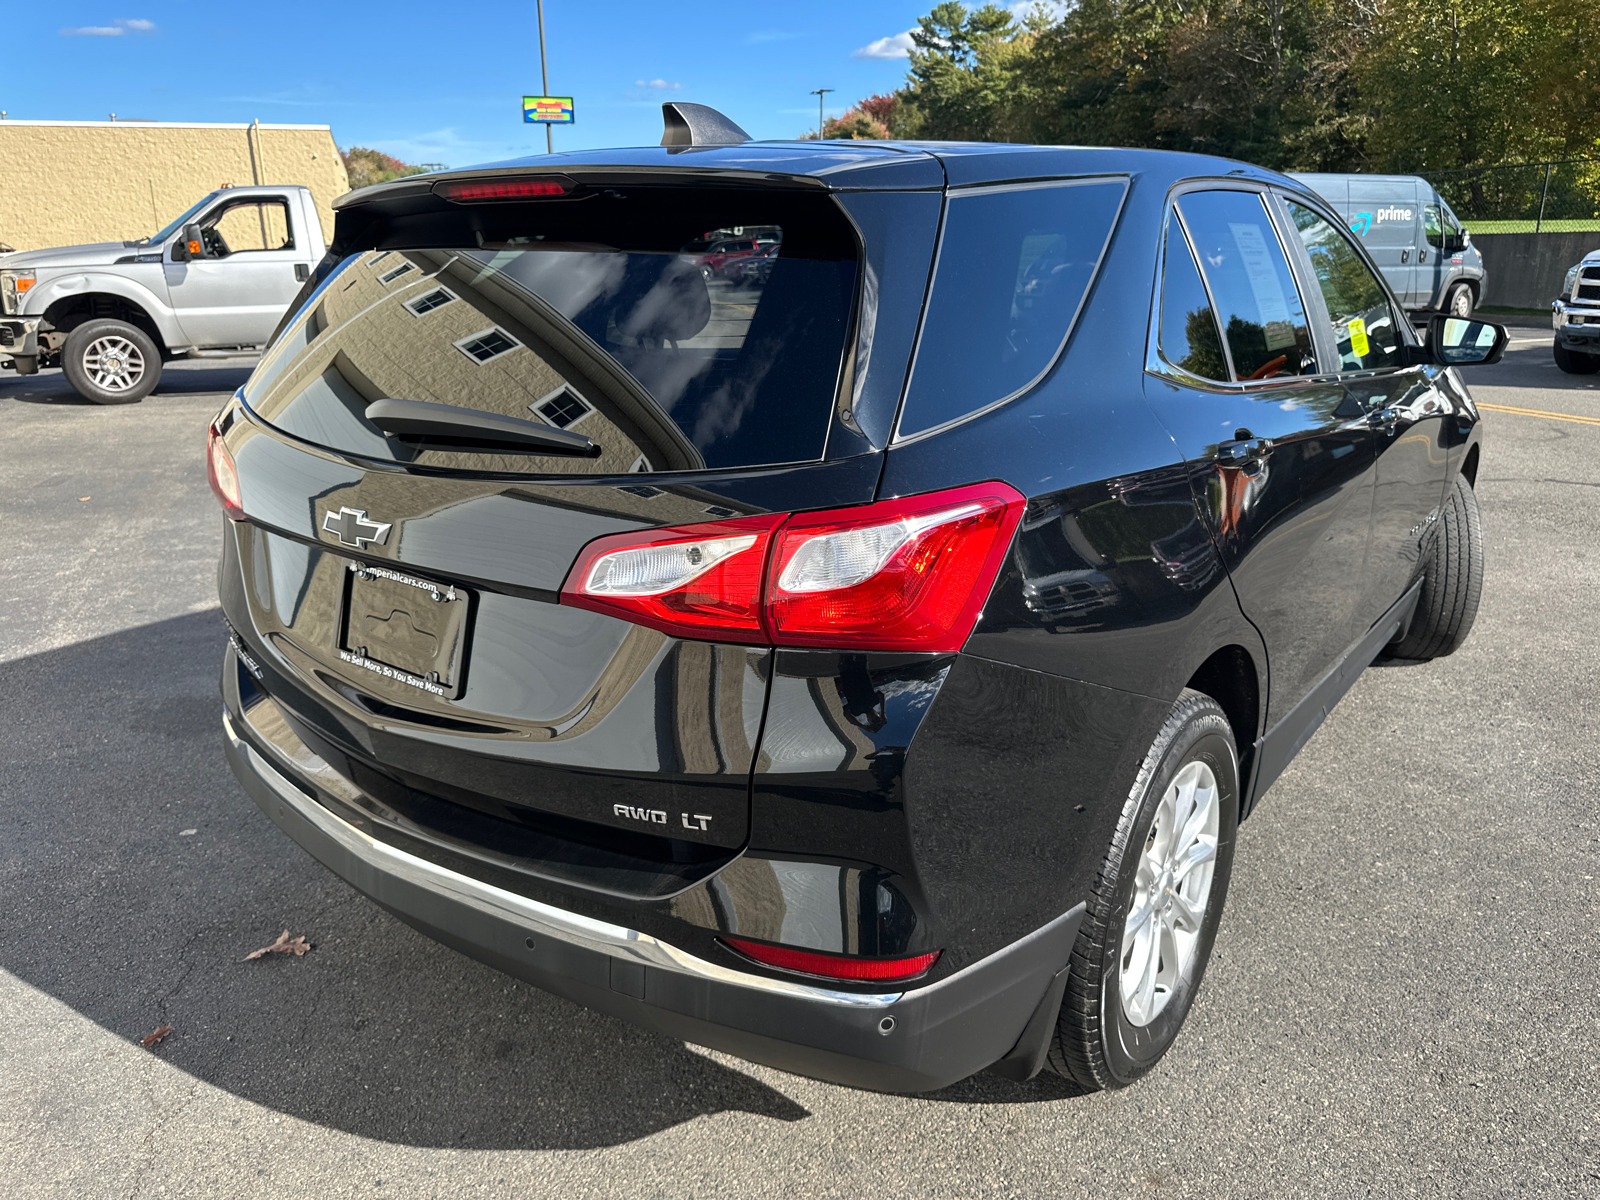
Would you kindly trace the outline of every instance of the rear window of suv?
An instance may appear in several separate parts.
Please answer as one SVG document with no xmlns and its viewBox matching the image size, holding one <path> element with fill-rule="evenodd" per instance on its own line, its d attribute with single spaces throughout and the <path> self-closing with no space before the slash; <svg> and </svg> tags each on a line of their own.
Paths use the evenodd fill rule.
<svg viewBox="0 0 1600 1200">
<path fill-rule="evenodd" d="M 373 235 L 374 249 L 347 256 L 285 331 L 245 386 L 245 400 L 261 417 L 292 436 L 351 455 L 442 469 L 573 475 L 720 469 L 814 460 L 822 456 L 853 312 L 857 247 L 848 222 L 827 197 L 759 190 L 632 188 L 555 201 L 458 207 L 390 221 Z M 585 434 L 600 448 L 596 459 L 411 444 L 386 435 L 364 417 L 367 405 L 384 398 L 429 402 L 517 417 Z M 752 245 L 755 228 L 778 244 L 770 275 L 725 280 L 706 262 L 707 246 Z"/>
</svg>

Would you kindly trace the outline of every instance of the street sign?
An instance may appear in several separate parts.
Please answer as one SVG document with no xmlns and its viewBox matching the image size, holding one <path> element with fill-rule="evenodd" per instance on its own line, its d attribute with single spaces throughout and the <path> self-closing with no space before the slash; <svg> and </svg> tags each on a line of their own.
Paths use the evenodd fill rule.
<svg viewBox="0 0 1600 1200">
<path fill-rule="evenodd" d="M 567 125 L 575 123 L 574 101 L 572 97 L 532 96 L 523 96 L 523 115 L 525 123 L 543 123 L 548 125 L 559 124 Z"/>
</svg>

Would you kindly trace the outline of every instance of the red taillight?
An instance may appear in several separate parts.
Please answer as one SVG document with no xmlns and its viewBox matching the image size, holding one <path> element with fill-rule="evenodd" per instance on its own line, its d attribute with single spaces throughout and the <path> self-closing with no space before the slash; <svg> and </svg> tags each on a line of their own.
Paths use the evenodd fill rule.
<svg viewBox="0 0 1600 1200">
<path fill-rule="evenodd" d="M 768 613 L 775 644 L 890 650 L 955 651 L 967 640 L 990 590 L 1025 504 L 1023 497 L 1004 484 L 990 483 L 874 504 L 860 510 L 799 515 L 790 519 L 778 534 L 768 586 Z"/>
<path fill-rule="evenodd" d="M 765 641 L 760 608 L 761 582 L 772 530 L 784 519 L 781 513 L 604 537 L 584 547 L 563 588 L 561 602 L 606 613 L 684 637 L 714 640 Z"/>
<path fill-rule="evenodd" d="M 224 508 L 226 515 L 233 520 L 242 520 L 244 516 L 236 468 L 218 427 L 214 424 L 209 427 L 207 453 L 209 483 Z"/>
<path fill-rule="evenodd" d="M 436 186 L 435 192 L 452 201 L 477 201 L 510 200 L 563 196 L 571 190 L 571 180 L 545 178 L 545 179 L 499 180 L 453 183 L 442 183 Z"/>
<path fill-rule="evenodd" d="M 778 514 L 611 536 L 595 540 L 584 549 L 562 588 L 562 603 L 605 612 L 679 636 L 700 639 L 848 649 L 955 651 L 967 640 L 1002 562 L 1026 501 L 1005 484 L 987 483 L 853 508 L 788 516 Z"/>
<path fill-rule="evenodd" d="M 920 976 L 932 968 L 942 953 L 938 951 L 903 958 L 873 959 L 822 953 L 728 937 L 719 940 L 736 951 L 762 964 L 834 980 L 862 982 L 901 982 Z"/>
</svg>

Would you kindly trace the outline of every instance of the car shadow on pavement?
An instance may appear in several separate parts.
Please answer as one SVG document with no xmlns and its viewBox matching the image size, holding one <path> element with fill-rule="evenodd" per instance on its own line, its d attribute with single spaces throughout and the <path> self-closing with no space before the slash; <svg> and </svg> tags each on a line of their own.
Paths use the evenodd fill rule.
<svg viewBox="0 0 1600 1200">
<path fill-rule="evenodd" d="M 328 873 L 276 829 L 237 786 L 223 759 L 217 679 L 225 633 L 219 613 L 210 610 L 41 653 L 0 665 L 4 771 L 0 778 L 0 966 L 118 1036 L 135 1040 L 168 1023 L 173 1034 L 150 1052 L 202 1082 L 291 1116 L 379 1140 L 422 1146 L 491 1149 L 582 1149 L 622 1144 L 701 1116 L 729 1110 L 795 1122 L 810 1112 L 773 1088 L 670 1040 L 530 988 L 420 936 Z M 240 961 L 286 928 L 315 945 L 306 956 Z"/>
<path fill-rule="evenodd" d="M 230 394 L 243 385 L 256 365 L 256 360 L 252 358 L 242 361 L 228 359 L 213 366 L 194 363 L 171 364 L 164 370 L 158 387 L 145 402 L 158 401 L 162 396 L 212 392 Z M 0 373 L 0 401 L 9 400 L 30 404 L 99 407 L 75 392 L 60 369 L 49 369 L 30 376 L 19 376 L 9 371 Z"/>
</svg>

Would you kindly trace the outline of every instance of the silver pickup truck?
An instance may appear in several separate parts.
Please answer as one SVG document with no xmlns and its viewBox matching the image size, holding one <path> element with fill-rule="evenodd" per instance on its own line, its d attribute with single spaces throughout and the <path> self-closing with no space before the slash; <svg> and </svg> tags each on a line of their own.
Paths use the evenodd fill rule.
<svg viewBox="0 0 1600 1200">
<path fill-rule="evenodd" d="M 1592 251 L 1566 273 L 1560 295 L 1552 304 L 1553 353 L 1556 364 L 1564 372 L 1571 374 L 1593 374 L 1600 370 L 1600 249 Z"/>
<path fill-rule="evenodd" d="M 164 361 L 181 356 L 203 356 L 260 347 L 269 339 L 284 312 L 325 252 L 324 235 L 311 192 L 301 185 L 224 188 L 206 196 L 161 231 L 139 240 L 20 252 L 0 256 L 0 363 L 26 375 L 59 364 L 75 391 L 98 404 L 139 402 L 157 385 Z"/>
</svg>

